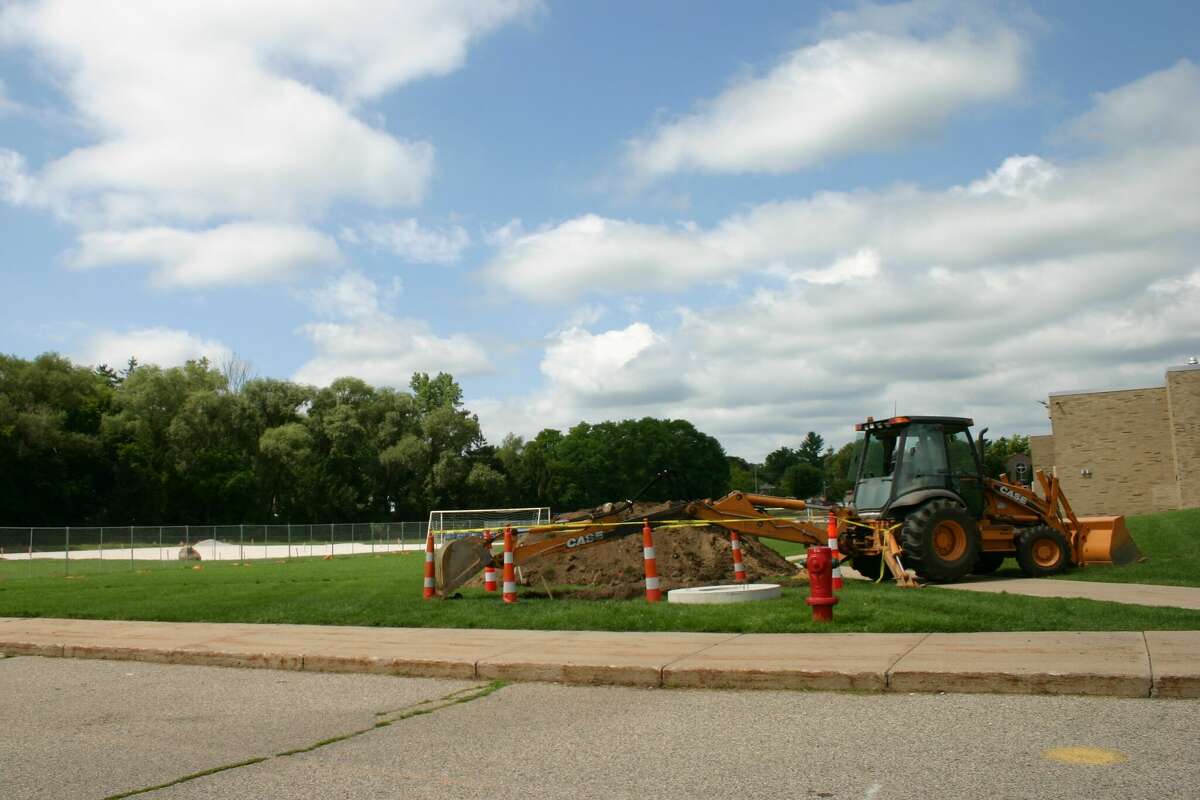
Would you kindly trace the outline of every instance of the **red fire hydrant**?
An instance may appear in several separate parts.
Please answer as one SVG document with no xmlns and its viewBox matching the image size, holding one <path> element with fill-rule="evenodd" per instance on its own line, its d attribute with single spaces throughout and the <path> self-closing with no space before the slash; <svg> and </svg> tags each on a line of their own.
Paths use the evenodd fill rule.
<svg viewBox="0 0 1200 800">
<path fill-rule="evenodd" d="M 805 602 L 812 607 L 813 620 L 820 622 L 833 622 L 832 607 L 839 602 L 832 589 L 832 553 L 828 546 L 810 546 L 807 551 L 806 563 L 810 581 L 810 596 Z"/>
</svg>

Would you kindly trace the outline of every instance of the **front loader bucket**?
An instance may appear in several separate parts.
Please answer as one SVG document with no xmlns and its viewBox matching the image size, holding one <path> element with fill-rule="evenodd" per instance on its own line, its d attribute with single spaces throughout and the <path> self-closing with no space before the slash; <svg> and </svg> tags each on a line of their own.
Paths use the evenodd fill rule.
<svg viewBox="0 0 1200 800">
<path fill-rule="evenodd" d="M 492 563 L 492 549 L 477 538 L 451 540 L 442 545 L 435 553 L 435 580 L 438 593 L 445 597 L 480 573 L 487 564 Z"/>
<path fill-rule="evenodd" d="M 1130 536 L 1126 526 L 1124 516 L 1079 517 L 1080 531 L 1086 534 L 1083 550 L 1083 560 L 1085 565 L 1094 564 L 1104 564 L 1127 565 L 1140 559 L 1142 555 L 1139 549 Z"/>
</svg>

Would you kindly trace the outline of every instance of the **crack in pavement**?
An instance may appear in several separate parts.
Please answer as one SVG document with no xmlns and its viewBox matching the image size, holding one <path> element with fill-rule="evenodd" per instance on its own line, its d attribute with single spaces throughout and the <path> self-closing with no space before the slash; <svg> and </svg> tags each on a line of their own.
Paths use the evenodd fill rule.
<svg viewBox="0 0 1200 800">
<path fill-rule="evenodd" d="M 376 712 L 375 716 L 379 718 L 369 727 L 321 740 L 310 745 L 285 751 L 272 755 L 258 757 L 216 767 L 182 776 L 169 782 L 131 790 L 107 796 L 102 800 L 118 800 L 167 788 L 207 776 L 272 760 L 310 752 L 340 742 L 345 741 L 414 717 L 431 714 L 448 707 L 481 699 L 509 684 L 503 680 L 494 680 L 489 683 L 452 692 L 440 698 L 423 701 L 391 711 Z"/>
</svg>

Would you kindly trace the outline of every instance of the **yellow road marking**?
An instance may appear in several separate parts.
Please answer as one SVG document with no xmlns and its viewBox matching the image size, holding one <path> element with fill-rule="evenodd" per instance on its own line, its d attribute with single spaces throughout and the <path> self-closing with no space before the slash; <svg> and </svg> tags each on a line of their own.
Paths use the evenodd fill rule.
<svg viewBox="0 0 1200 800">
<path fill-rule="evenodd" d="M 1071 764 L 1098 765 L 1109 765 L 1123 762 L 1128 760 L 1128 756 L 1119 751 L 1085 746 L 1073 746 L 1048 749 L 1043 752 L 1043 756 L 1050 760 Z"/>
</svg>

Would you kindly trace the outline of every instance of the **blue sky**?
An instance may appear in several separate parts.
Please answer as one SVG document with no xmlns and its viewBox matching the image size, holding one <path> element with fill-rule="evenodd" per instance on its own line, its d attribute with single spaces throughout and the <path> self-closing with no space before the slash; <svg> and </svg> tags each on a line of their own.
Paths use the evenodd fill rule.
<svg viewBox="0 0 1200 800">
<path fill-rule="evenodd" d="M 1048 423 L 1037 401 L 1051 391 L 1159 384 L 1164 369 L 1200 352 L 1200 9 L 1195 3 L 1007 3 L 561 2 L 529 0 L 177 3 L 41 0 L 0 4 L 0 350 L 26 357 L 54 349 L 82 363 L 242 358 L 257 374 L 323 384 L 343 374 L 403 387 L 414 370 L 454 373 L 490 437 L 644 415 L 687 417 L 738 455 L 755 458 L 814 429 L 839 444 L 859 418 L 891 412 L 968 414 L 997 432 L 1045 432 Z"/>
</svg>

